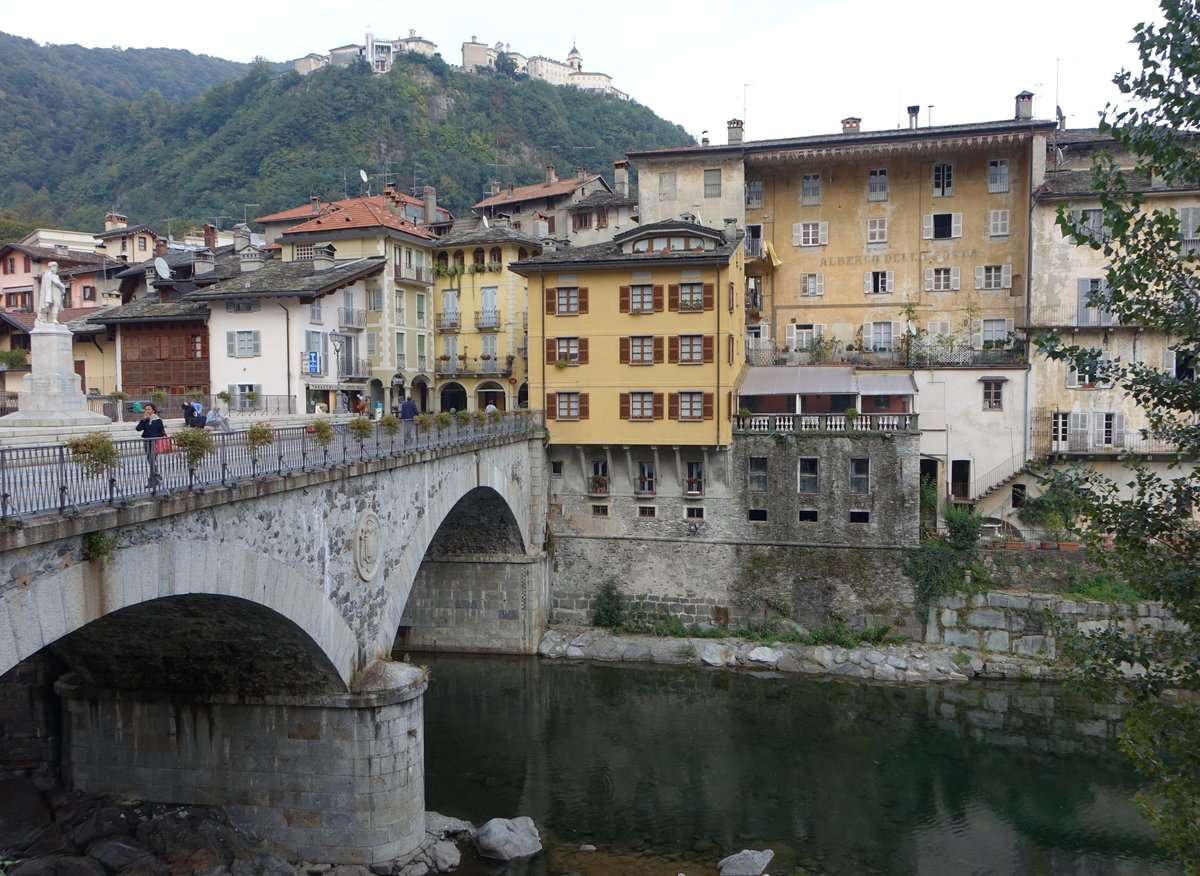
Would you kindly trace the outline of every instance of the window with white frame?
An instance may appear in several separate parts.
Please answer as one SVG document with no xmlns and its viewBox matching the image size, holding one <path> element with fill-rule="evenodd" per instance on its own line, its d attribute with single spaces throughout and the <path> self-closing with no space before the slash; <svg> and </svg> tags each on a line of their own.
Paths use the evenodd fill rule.
<svg viewBox="0 0 1200 876">
<path fill-rule="evenodd" d="M 394 339 L 395 344 L 396 364 L 397 368 L 404 368 L 406 363 L 405 354 L 406 356 L 406 336 L 404 332 L 395 332 Z"/>
<path fill-rule="evenodd" d="M 458 336 L 454 334 L 446 334 L 442 336 L 442 355 L 451 361 L 458 356 Z"/>
<path fill-rule="evenodd" d="M 693 312 L 703 310 L 703 283 L 682 283 L 679 288 L 679 310 Z"/>
<path fill-rule="evenodd" d="M 688 391 L 678 393 L 679 407 L 679 421 L 694 421 L 703 419 L 703 392 L 697 391 Z"/>
<path fill-rule="evenodd" d="M 313 257 L 314 244 L 310 243 L 296 243 L 294 246 L 294 261 L 311 261 Z"/>
<path fill-rule="evenodd" d="M 558 420 L 578 420 L 580 416 L 580 394 L 577 392 L 558 392 L 556 395 L 556 415 Z"/>
<path fill-rule="evenodd" d="M 653 313 L 653 286 L 648 284 L 642 285 L 634 285 L 630 287 L 630 313 Z"/>
<path fill-rule="evenodd" d="M 958 238 L 962 236 L 962 213 L 933 213 L 923 215 L 922 230 L 923 239 L 945 239 Z"/>
<path fill-rule="evenodd" d="M 925 291 L 956 291 L 960 290 L 961 276 L 960 268 L 955 267 L 936 267 L 925 269 Z"/>
<path fill-rule="evenodd" d="M 1094 427 L 1094 442 L 1095 446 L 1116 447 L 1125 447 L 1125 424 L 1126 418 L 1123 413 L 1103 412 L 1095 414 Z"/>
<path fill-rule="evenodd" d="M 719 198 L 721 195 L 721 169 L 704 169 L 704 198 Z"/>
<path fill-rule="evenodd" d="M 257 330 L 244 330 L 227 332 L 227 355 L 232 358 L 242 358 L 257 357 L 261 355 L 261 333 Z"/>
<path fill-rule="evenodd" d="M 856 494 L 870 494 L 870 458 L 850 458 L 849 485 L 850 492 Z"/>
<path fill-rule="evenodd" d="M 994 159 L 988 161 L 988 193 L 1004 193 L 1009 191 L 1009 163 L 1007 159 Z"/>
<path fill-rule="evenodd" d="M 225 302 L 225 311 L 229 313 L 243 313 L 258 312 L 261 308 L 261 302 L 256 300 L 246 300 L 236 301 L 233 300 Z"/>
<path fill-rule="evenodd" d="M 630 338 L 630 364 L 636 364 L 649 365 L 654 363 L 654 336 L 635 336 Z"/>
<path fill-rule="evenodd" d="M 644 460 L 637 463 L 637 477 L 634 487 L 635 493 L 642 494 L 654 494 L 656 489 L 655 467 L 653 460 Z"/>
<path fill-rule="evenodd" d="M 1180 207 L 1178 211 L 1179 219 L 1179 233 L 1181 241 L 1181 252 L 1186 255 L 1193 255 L 1200 254 L 1200 207 L 1196 206 Z M 1101 214 L 1101 224 L 1103 219 Z"/>
<path fill-rule="evenodd" d="M 988 226 L 989 236 L 995 238 L 1008 236 L 1010 227 L 1010 211 L 1006 209 L 989 210 Z"/>
<path fill-rule="evenodd" d="M 629 416 L 630 420 L 648 421 L 653 419 L 654 411 L 654 393 L 649 391 L 639 391 L 629 393 L 630 403 Z"/>
<path fill-rule="evenodd" d="M 748 208 L 761 208 L 763 205 L 763 181 L 760 179 L 756 180 L 747 180 L 745 183 L 745 206 Z"/>
<path fill-rule="evenodd" d="M 703 462 L 699 461 L 689 461 L 686 463 L 685 492 L 690 495 L 701 495 L 703 492 L 704 474 Z"/>
<path fill-rule="evenodd" d="M 823 295 L 823 274 L 815 273 L 800 274 L 800 297 L 817 297 Z"/>
<path fill-rule="evenodd" d="M 807 324 L 789 323 L 786 327 L 786 342 L 791 349 L 804 351 L 810 349 L 814 341 L 822 336 L 822 327 L 817 324 Z"/>
<path fill-rule="evenodd" d="M 672 200 L 676 198 L 676 172 L 660 172 L 658 178 L 659 200 Z"/>
<path fill-rule="evenodd" d="M 975 288 L 983 290 L 1000 290 L 1012 288 L 1012 265 L 982 265 L 975 268 Z"/>
<path fill-rule="evenodd" d="M 983 393 L 983 410 L 1003 410 L 1003 387 L 1004 381 L 1000 380 L 992 380 L 986 379 L 982 381 Z"/>
<path fill-rule="evenodd" d="M 953 195 L 953 163 L 935 163 L 932 169 L 933 197 L 948 197 Z"/>
<path fill-rule="evenodd" d="M 998 348 L 1006 346 L 1009 342 L 1008 333 L 1008 320 L 1001 318 L 981 319 L 981 340 L 985 348 Z"/>
<path fill-rule="evenodd" d="M 416 298 L 416 323 L 417 327 L 421 328 L 425 327 L 426 321 L 425 293 L 417 293 Z"/>
<path fill-rule="evenodd" d="M 868 183 L 867 196 L 869 201 L 884 201 L 888 199 L 889 192 L 887 170 L 883 168 L 878 169 L 871 169 L 868 173 Z"/>
<path fill-rule="evenodd" d="M 821 179 L 819 174 L 804 174 L 802 177 L 801 196 L 801 203 L 804 205 L 816 205 L 821 203 Z"/>
<path fill-rule="evenodd" d="M 796 223 L 793 227 L 793 245 L 808 247 L 824 245 L 828 244 L 828 222 L 819 221 Z"/>
<path fill-rule="evenodd" d="M 864 273 L 864 293 L 869 295 L 886 294 L 894 291 L 894 271 L 871 271 Z"/>
<path fill-rule="evenodd" d="M 679 362 L 685 364 L 698 364 L 703 362 L 703 335 L 680 335 L 679 340 Z"/>
<path fill-rule="evenodd" d="M 570 365 L 579 365 L 579 337 L 559 337 L 556 339 L 557 355 L 558 362 Z"/>
<path fill-rule="evenodd" d="M 374 312 L 381 312 L 383 309 L 383 289 L 380 287 L 370 287 L 366 289 L 367 307 L 368 310 Z"/>
<path fill-rule="evenodd" d="M 881 244 L 887 242 L 887 219 L 884 217 L 867 219 L 867 244 Z"/>
<path fill-rule="evenodd" d="M 368 358 L 378 356 L 379 340 L 379 335 L 375 332 L 368 332 L 366 336 L 366 349 Z"/>
<path fill-rule="evenodd" d="M 797 489 L 798 493 L 819 493 L 819 459 L 802 457 L 798 461 Z"/>
<path fill-rule="evenodd" d="M 891 351 L 893 347 L 893 325 L 891 321 L 870 322 L 870 337 L 863 339 L 876 351 Z"/>
</svg>

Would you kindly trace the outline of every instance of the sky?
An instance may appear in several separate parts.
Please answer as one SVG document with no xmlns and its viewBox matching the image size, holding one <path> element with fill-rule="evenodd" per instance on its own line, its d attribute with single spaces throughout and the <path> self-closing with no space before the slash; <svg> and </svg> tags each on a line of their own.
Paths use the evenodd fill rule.
<svg viewBox="0 0 1200 876">
<path fill-rule="evenodd" d="M 609 12 L 571 14 L 571 6 L 485 2 L 399 3 L 394 0 L 292 0 L 285 9 L 211 0 L 199 4 L 145 6 L 146 14 L 109 15 L 93 0 L 57 0 L 50 15 L 36 4 L 22 3 L 6 8 L 1 30 L 43 43 L 125 48 L 168 47 L 244 62 L 258 56 L 281 62 L 349 43 L 363 43 L 368 32 L 379 38 L 407 37 L 410 30 L 436 43 L 446 62 L 461 64 L 461 44 L 473 37 L 492 45 L 499 41 L 528 56 L 542 55 L 564 61 L 573 44 L 580 50 L 585 70 L 608 73 L 617 87 L 698 138 L 706 130 L 714 143 L 724 143 L 728 119 L 743 118 L 748 141 L 836 132 L 845 116 L 861 117 L 863 131 L 907 126 L 906 106 L 921 105 L 920 125 L 941 125 L 1012 118 L 1015 94 L 1027 89 L 1035 94 L 1035 117 L 1052 119 L 1060 105 L 1070 128 L 1092 127 L 1106 104 L 1121 99 L 1111 81 L 1116 71 L 1138 65 L 1130 41 L 1135 23 L 1161 18 L 1152 0 L 1012 0 L 988 5 L 974 0 L 789 0 L 763 0 L 745 7 L 733 2 L 584 5 Z"/>
</svg>

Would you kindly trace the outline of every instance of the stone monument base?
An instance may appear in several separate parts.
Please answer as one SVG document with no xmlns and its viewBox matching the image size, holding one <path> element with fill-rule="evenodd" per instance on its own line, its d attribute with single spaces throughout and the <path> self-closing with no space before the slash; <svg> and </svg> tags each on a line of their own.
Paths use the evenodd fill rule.
<svg viewBox="0 0 1200 876">
<path fill-rule="evenodd" d="M 38 321 L 30 333 L 32 371 L 24 377 L 23 389 L 18 393 L 18 411 L 0 418 L 0 427 L 37 428 L 105 425 L 112 421 L 106 416 L 89 410 L 86 398 L 79 385 L 79 376 L 74 372 L 73 335 L 67 326 L 57 323 L 43 323 Z"/>
</svg>

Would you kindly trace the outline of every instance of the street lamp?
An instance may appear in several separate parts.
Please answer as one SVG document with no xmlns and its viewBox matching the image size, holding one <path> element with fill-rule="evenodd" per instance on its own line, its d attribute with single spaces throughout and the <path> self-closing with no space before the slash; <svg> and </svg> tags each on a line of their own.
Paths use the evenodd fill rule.
<svg viewBox="0 0 1200 876">
<path fill-rule="evenodd" d="M 340 334 L 333 333 L 330 338 L 330 342 L 335 354 L 335 398 L 331 409 L 331 413 L 336 411 L 337 403 L 338 399 L 341 394 L 340 387 L 340 356 L 345 340 Z"/>
</svg>

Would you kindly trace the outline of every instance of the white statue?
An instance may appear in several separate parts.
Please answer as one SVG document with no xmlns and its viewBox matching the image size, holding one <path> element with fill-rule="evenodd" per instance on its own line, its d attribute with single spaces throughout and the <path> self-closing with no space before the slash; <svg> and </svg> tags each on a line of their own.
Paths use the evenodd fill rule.
<svg viewBox="0 0 1200 876">
<path fill-rule="evenodd" d="M 57 275 L 58 263 L 52 260 L 41 276 L 39 302 L 38 321 L 48 324 L 56 324 L 61 307 L 62 295 L 66 290 L 66 286 Z"/>
</svg>

